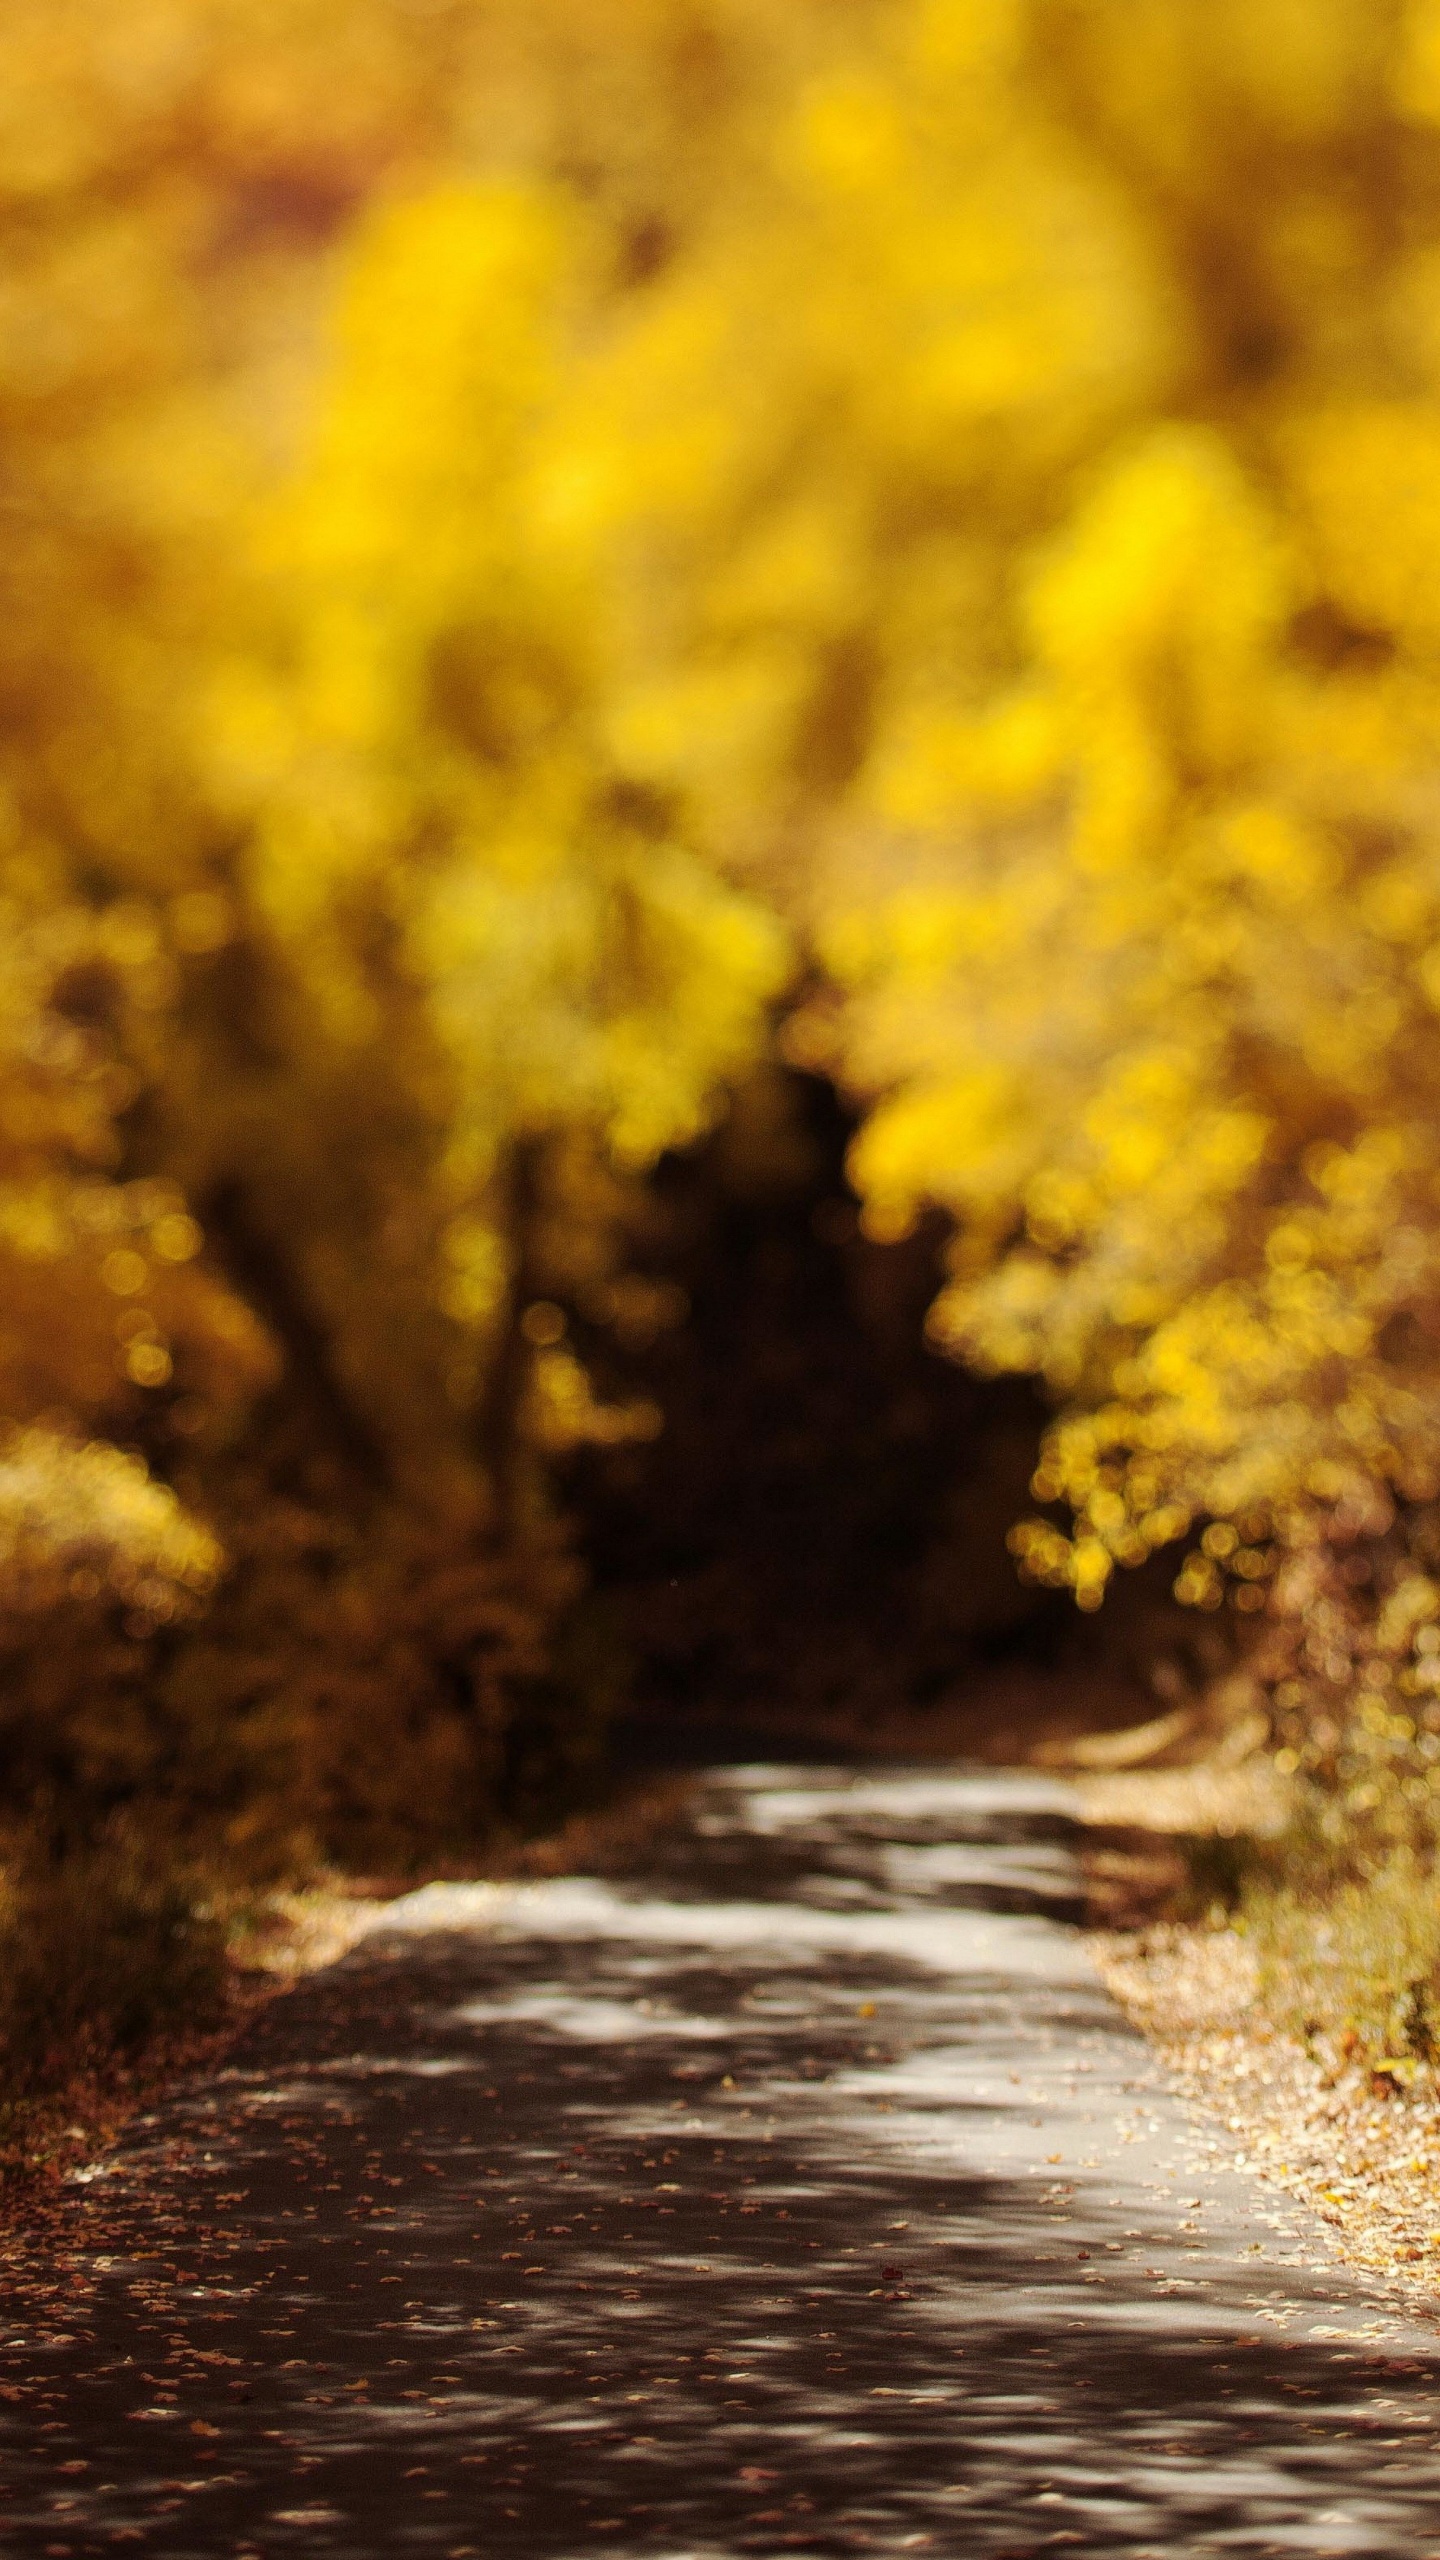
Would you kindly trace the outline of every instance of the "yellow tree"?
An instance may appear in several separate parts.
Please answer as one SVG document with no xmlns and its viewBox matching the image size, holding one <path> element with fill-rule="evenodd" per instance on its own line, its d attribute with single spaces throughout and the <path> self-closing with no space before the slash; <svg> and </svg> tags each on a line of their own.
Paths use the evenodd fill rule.
<svg viewBox="0 0 1440 2560">
<path fill-rule="evenodd" d="M 0 1081 L 14 1097 L 12 1411 L 135 1442 L 267 1540 L 254 1624 L 301 1616 L 338 1572 L 365 1716 L 426 1687 L 428 1594 L 507 1519 L 543 1548 L 540 1451 L 656 1423 L 606 1401 L 580 1353 L 626 1303 L 626 1204 L 657 1153 L 697 1133 L 763 1038 L 797 925 L 829 975 L 786 1038 L 863 1100 L 853 1176 L 878 1235 L 938 1204 L 955 1228 L 935 1340 L 968 1361 L 1042 1375 L 1061 1408 L 1035 1483 L 1052 1516 L 1020 1533 L 1029 1566 L 1097 1604 L 1112 1569 L 1193 1534 L 1182 1593 L 1258 1616 L 1279 1567 L 1326 1663 L 1368 1637 L 1335 1582 L 1337 1553 L 1385 1584 L 1375 1651 L 1416 1681 L 1437 1599 L 1435 1018 L 1440 946 L 1434 828 L 1440 424 L 1440 36 L 1432 0 L 903 0 L 775 13 L 743 0 L 437 10 L 422 44 L 402 2 L 159 0 L 113 52 L 81 1 L 13 10 L 2 34 L 12 318 L 0 383 L 7 888 L 21 952 Z M 273 1403 L 248 1439 L 239 1420 L 274 1356 L 238 1298 L 257 1307 L 346 1492 L 320 1502 Z M 459 1575 L 455 1660 L 505 1617 L 517 1655 L 558 1598 Z M 183 1678 L 274 1700 L 290 1675 L 246 1640 Z M 63 1275 L 68 1316 L 45 1368 L 29 1257 Z M 337 1521 L 368 1497 L 386 1511 L 371 1581 Z M 397 1560 L 423 1519 L 430 1561 Z"/>
<path fill-rule="evenodd" d="M 754 167 L 775 97 L 832 41 L 827 11 L 806 5 L 776 31 L 753 0 L 639 0 L 616 21 L 572 0 L 500 10 L 463 0 L 417 24 L 404 0 L 291 0 L 257 13 L 228 0 L 155 0 L 113 45 L 84 5 L 20 3 L 0 33 L 5 144 L 0 211 L 10 249 L 0 407 L 7 610 L 0 658 L 19 895 L 124 909 L 174 998 L 163 1035 L 152 1003 L 143 1111 L 125 1124 L 127 1170 L 178 1178 L 260 1262 L 304 1261 L 291 1288 L 323 1335 L 347 1251 L 394 1275 L 365 1337 L 337 1354 L 347 1388 L 384 1407 L 402 1448 L 417 1404 L 443 1439 L 457 1349 L 435 1300 L 436 1238 L 396 1205 L 411 1179 L 430 1200 L 430 1154 L 456 1149 L 455 1094 L 478 1092 L 498 1058 L 523 1083 L 514 1034 L 533 1037 L 549 1126 L 605 1123 L 636 1160 L 704 1109 L 697 1095 L 740 1035 L 725 1023 L 726 967 L 691 978 L 685 1008 L 718 1008 L 674 1094 L 643 1001 L 558 1069 L 567 1038 L 565 957 L 540 999 L 487 1022 L 485 922 L 451 877 L 449 922 L 408 917 L 391 993 L 417 992 L 414 1042 L 435 1054 L 380 1097 L 331 1007 L 311 1005 L 324 965 L 291 967 L 310 851 L 272 809 L 259 862 L 235 854 L 255 807 L 244 786 L 217 794 L 206 757 L 208 669 L 235 645 L 245 577 L 235 531 L 302 452 L 313 454 L 292 525 L 334 467 L 334 499 L 316 510 L 305 590 L 314 625 L 293 647 L 297 737 L 328 686 L 384 680 L 383 648 L 362 674 L 354 644 L 364 582 L 412 560 L 413 584 L 392 615 L 390 730 L 354 754 L 357 805 L 387 766 L 429 749 L 402 732 L 415 706 L 403 659 L 452 656 L 449 782 L 494 746 L 464 740 L 465 656 L 511 569 L 497 519 L 516 502 L 516 459 L 502 488 L 461 472 L 448 501 L 462 547 L 448 592 L 422 593 L 436 547 L 417 520 L 467 437 L 466 396 L 481 390 L 517 454 L 545 407 L 536 387 L 465 380 L 464 330 L 483 342 L 490 291 L 520 367 L 566 363 L 506 319 L 506 295 L 565 301 L 568 315 L 638 288 L 701 231 L 723 190 Z M 524 285 L 475 248 L 478 221 L 442 218 L 433 250 L 457 263 L 435 306 L 444 339 L 414 433 L 383 366 L 427 357 L 388 295 L 417 287 L 418 230 L 366 250 L 320 447 L 310 434 L 337 254 L 377 194 L 420 189 L 445 167 L 552 187 Z M 652 958 L 705 932 L 706 881 L 672 849 L 652 861 Z M 537 775 L 532 836 L 567 829 L 585 790 L 579 723 L 563 790 L 549 740 L 517 734 L 505 751 Z M 467 1240 L 442 1199 L 444 1295 L 469 1327 L 496 1269 L 483 1218 Z M 394 921 L 370 811 L 352 850 L 348 924 L 374 943 Z M 549 600 L 521 612 L 510 692 L 532 691 L 546 623 L 586 607 L 560 594 L 552 539 Z M 624 935 L 623 837 L 646 832 L 636 812 L 610 819 L 616 885 L 605 930 Z M 562 201 L 586 204 L 585 256 L 563 285 Z M 399 871 L 426 816 L 418 794 L 388 846 Z M 340 1149 L 376 1160 L 348 1198 L 335 1170 Z M 572 951 L 577 1008 L 604 951 Z M 413 1321 L 426 1346 L 408 1365 L 396 1348 Z M 321 758 L 281 793 L 297 811 Z M 512 553 L 544 549 L 534 527 L 508 536 Z M 451 968 L 445 1032 L 440 995 L 418 992 Z M 507 930 L 527 941 L 523 882 Z M 354 912 L 377 881 L 379 904 L 367 927 Z M 472 788 L 471 835 L 491 816 Z"/>
<path fill-rule="evenodd" d="M 1142 394 L 1025 491 L 1003 452 L 974 500 L 1003 560 L 941 685 L 923 647 L 893 677 L 815 894 L 821 944 L 842 997 L 802 1034 L 874 1103 L 853 1162 L 874 1232 L 900 1233 L 926 1201 L 954 1215 L 953 1276 L 931 1318 L 937 1343 L 984 1367 L 1034 1370 L 1061 1403 L 1034 1489 L 1076 1516 L 1022 1526 L 1015 1543 L 1031 1569 L 1097 1606 L 1111 1571 L 1204 1527 L 1176 1585 L 1183 1599 L 1259 1612 L 1270 1580 L 1304 1640 L 1282 1707 L 1343 1693 L 1360 1664 L 1362 1721 L 1404 1760 L 1433 1661 L 1440 1390 L 1436 1364 L 1440 893 L 1436 835 L 1440 198 L 1434 182 L 1434 13 L 1344 6 L 1220 12 L 1159 0 L 1142 10 L 1017 9 L 989 115 L 1070 154 L 1150 270 L 1148 345 L 1164 352 Z M 1061 272 L 1041 197 L 1006 199 L 1044 274 Z"/>
<path fill-rule="evenodd" d="M 5 1295 L 0 1412 L 25 1430 L 6 1481 L 7 1590 L 77 1602 L 94 1576 L 140 1630 L 215 1578 L 214 1517 L 239 1567 L 204 1644 L 88 1681 L 95 1721 L 134 1725 L 139 1694 L 168 1700 L 223 1799 L 245 1791 L 214 1736 L 249 1719 L 273 1777 L 301 1793 L 329 1717 L 331 1775 L 369 1713 L 377 1786 L 396 1760 L 395 1728 L 476 1674 L 500 1723 L 495 1664 L 536 1679 L 542 1627 L 574 1586 L 566 1570 L 476 1568 L 497 1429 L 522 1442 L 615 1427 L 546 1312 L 521 1333 L 522 1300 L 566 1274 L 607 1286 L 613 1151 L 632 1163 L 702 1115 L 778 967 L 775 930 L 732 905 L 684 856 L 598 803 L 568 878 L 465 875 L 456 844 L 444 884 L 416 839 L 444 822 L 466 751 L 453 744 L 443 789 L 402 805 L 431 740 L 410 688 L 368 743 L 353 735 L 354 805 L 392 797 L 392 836 L 365 813 L 328 933 L 306 931 L 337 883 L 305 880 L 302 808 L 326 753 L 324 695 L 367 678 L 342 627 L 368 580 L 402 572 L 449 435 L 461 457 L 469 428 L 458 317 L 416 449 L 393 397 L 360 422 L 384 348 L 408 362 L 403 315 L 379 309 L 409 253 L 370 251 L 323 443 L 344 502 L 375 517 L 311 544 L 285 638 L 296 676 L 285 718 L 306 747 L 265 810 L 211 755 L 217 662 L 234 658 L 254 561 L 235 535 L 308 446 L 337 249 L 377 194 L 460 168 L 543 172 L 586 196 L 616 286 L 662 263 L 697 216 L 781 56 L 745 0 L 720 13 L 659 0 L 614 28 L 583 7 L 454 7 L 418 27 L 404 0 L 289 0 L 259 13 L 226 0 L 156 0 L 114 37 L 88 7 L 18 5 L 0 31 L 0 222 L 7 245 L 5 353 L 0 362 L 0 505 L 4 506 L 0 875 L 12 959 L 0 998 L 0 1237 Z M 391 661 L 399 683 L 496 609 L 479 515 L 450 590 L 397 583 Z M 522 1273 L 500 1194 L 531 1138 L 546 1149 L 545 1209 Z M 483 342 L 490 274 L 459 226 L 454 301 Z M 596 1005 L 593 976 L 635 925 L 633 1004 Z M 531 836 L 566 830 L 585 792 L 534 780 Z M 666 989 L 697 1014 L 692 1056 L 672 1073 L 663 1051 Z M 718 102 L 706 153 L 673 148 L 707 79 Z M 419 1793 L 451 1795 L 459 1744 L 427 1766 L 411 1732 Z M 546 948 L 523 992 L 502 993 L 534 938 Z M 287 1392 L 246 1423 L 284 1358 Z M 188 1514 L 118 1441 L 180 1488 Z M 53 1679 L 35 1731 L 64 1707 Z M 514 687 L 533 676 L 522 629 Z"/>
<path fill-rule="evenodd" d="M 1113 1567 L 1202 1531 L 1178 1584 L 1187 1600 L 1257 1612 L 1283 1558 L 1282 1602 L 1309 1607 L 1312 1653 L 1343 1668 L 1372 1641 L 1326 1591 L 1335 1553 L 1397 1590 L 1380 1652 L 1406 1662 L 1438 1605 L 1424 1562 L 1440 1468 L 1435 1371 L 1437 866 L 1434 839 L 1440 200 L 1433 175 L 1439 41 L 1429 6 L 1069 6 L 1069 0 L 912 0 L 798 89 L 727 217 L 626 313 L 580 376 L 562 505 L 574 540 L 606 539 L 620 632 L 603 715 L 613 757 L 737 874 L 761 881 L 811 932 L 835 990 L 790 1027 L 791 1053 L 832 1067 L 870 1106 L 852 1164 L 873 1232 L 898 1236 L 928 1203 L 954 1217 L 953 1276 L 932 1318 L 936 1342 L 981 1366 L 1036 1371 L 1062 1406 L 1035 1487 L 1075 1516 L 1019 1533 L 1028 1565 L 1097 1606 Z"/>
<path fill-rule="evenodd" d="M 616 1182 L 703 1129 L 727 1077 L 752 1059 L 786 968 L 785 939 L 768 911 L 726 887 L 608 752 L 601 719 L 614 648 L 603 579 L 556 505 L 556 423 L 596 291 L 592 245 L 557 200 L 514 187 L 453 188 L 378 216 L 354 256 L 340 318 L 335 368 L 311 460 L 270 520 L 261 559 L 275 607 L 275 672 L 266 686 L 242 663 L 221 688 L 219 717 L 235 780 L 258 814 L 247 893 L 307 994 L 324 1073 L 387 1080 L 431 1145 L 409 1148 L 409 1200 L 394 1199 L 392 1261 L 341 1263 L 337 1219 L 293 1200 L 292 1233 L 312 1232 L 307 1275 L 359 1400 L 415 1407 L 414 1358 L 395 1340 L 389 1269 L 412 1289 L 416 1255 L 428 1261 L 435 1341 L 422 1355 L 462 1437 L 474 1435 L 475 1407 L 506 1436 L 485 1380 L 529 1337 L 529 1428 L 544 1440 L 624 1427 L 589 1398 L 552 1293 L 604 1320 Z M 296 1184 L 311 1179 L 305 1130 Z"/>
</svg>

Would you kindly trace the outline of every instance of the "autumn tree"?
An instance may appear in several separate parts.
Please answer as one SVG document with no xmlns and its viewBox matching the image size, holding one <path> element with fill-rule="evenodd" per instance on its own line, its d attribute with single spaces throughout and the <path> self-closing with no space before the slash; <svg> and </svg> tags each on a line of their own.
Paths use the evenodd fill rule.
<svg viewBox="0 0 1440 2560">
<path fill-rule="evenodd" d="M 304 1855 L 345 1831 L 391 1857 L 437 1807 L 458 1832 L 488 1819 L 516 1726 L 585 1720 L 549 1645 L 577 1583 L 545 1487 L 546 1456 L 581 1437 L 656 1427 L 597 1391 L 567 1337 L 567 1307 L 602 1316 L 624 1267 L 625 1192 L 658 1148 L 700 1128 L 755 1042 L 784 965 L 784 933 L 616 774 L 597 743 L 603 609 L 527 509 L 532 453 L 593 318 L 676 257 L 763 135 L 768 102 L 811 56 L 819 14 L 802 10 L 777 38 L 749 4 L 638 6 L 620 26 L 583 8 L 406 7 L 160 0 L 113 39 L 84 6 L 11 11 L 4 32 L 0 215 L 9 249 L 0 469 L 6 518 L 0 869 L 12 957 L 0 995 L 5 1415 L 12 1425 L 4 1533 L 15 1622 L 8 1760 L 12 1802 L 73 1777 L 103 1808 L 172 1767 L 227 1836 L 248 1840 L 257 1788 L 267 1855 Z M 412 208 L 429 191 L 449 269 L 431 277 Z M 67 1763 L 67 1702 L 88 1659 L 88 1725 Z M 200 1635 L 189 1622 L 223 1566 L 221 1597 Z M 116 1736 L 101 1785 L 90 1740 Z"/>
<path fill-rule="evenodd" d="M 1440 1642 L 1435 1081 L 1440 894 L 1432 845 L 1440 403 L 1440 18 L 1430 0 L 887 0 L 774 12 L 751 0 L 632 0 L 626 7 L 156 0 L 119 42 L 78 1 L 6 19 L 0 213 L 12 249 L 1 409 L 1 877 L 15 957 L 0 988 L 0 1220 L 13 1497 L 61 1574 L 97 1575 L 132 1654 L 115 1690 L 238 1839 L 255 1816 L 276 1857 L 359 1827 L 388 1856 L 424 1795 L 479 1818 L 517 1733 L 569 1713 L 551 1639 L 575 1600 L 550 1465 L 564 1447 L 660 1427 L 581 1354 L 647 1287 L 630 1246 L 649 1168 L 706 1129 L 765 1044 L 798 958 L 813 976 L 782 1037 L 862 1108 L 851 1176 L 877 1238 L 939 1210 L 953 1238 L 931 1338 L 976 1368 L 1033 1373 L 1057 1408 L 1016 1545 L 1028 1570 L 1097 1606 L 1115 1568 L 1173 1548 L 1181 1597 L 1268 1628 L 1282 1713 L 1313 1740 L 1361 1662 L 1370 1732 L 1424 1794 L 1418 1702 Z M 180 1627 L 225 1547 L 232 1570 L 200 1632 Z"/>
</svg>

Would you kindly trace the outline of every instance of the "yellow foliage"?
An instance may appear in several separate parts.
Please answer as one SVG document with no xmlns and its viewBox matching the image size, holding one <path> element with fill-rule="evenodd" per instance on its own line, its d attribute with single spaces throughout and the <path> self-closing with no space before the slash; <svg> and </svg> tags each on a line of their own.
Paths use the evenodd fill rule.
<svg viewBox="0 0 1440 2560">
<path fill-rule="evenodd" d="M 1036 1490 L 1074 1510 L 1073 1534 L 1039 1521 L 1017 1533 L 1029 1567 L 1093 1604 L 1108 1575 L 1206 1518 L 1255 1520 L 1243 1541 L 1184 1567 L 1181 1596 L 1212 1606 L 1228 1577 L 1246 1609 L 1285 1548 L 1304 1549 L 1317 1520 L 1375 1526 L 1440 1487 L 1434 1325 L 1440 1181 L 1432 1114 L 1440 886 L 1434 829 L 1440 384 L 1433 313 L 1437 221 L 1405 117 L 1427 114 L 1431 13 L 1412 8 L 1402 26 L 1356 4 L 1205 11 L 1176 0 L 1086 11 L 1036 0 L 988 113 L 989 166 L 1032 270 L 1005 315 L 1049 376 L 1051 451 L 1038 471 L 1018 413 L 970 486 L 968 519 L 928 493 L 927 535 L 1004 560 L 1001 577 L 970 568 L 970 613 L 943 688 L 919 648 L 879 678 L 865 753 L 811 875 L 810 905 L 835 989 L 799 1040 L 873 1100 L 851 1163 L 873 1232 L 897 1234 L 930 1202 L 954 1217 L 953 1276 L 931 1318 L 936 1341 L 982 1366 L 1039 1372 L 1066 1408 L 1046 1444 Z M 1108 417 L 1064 373 L 1064 338 L 1044 318 L 1065 274 L 1112 272 L 1135 295 Z M 872 217 L 891 255 L 932 175 L 917 142 L 866 162 Z M 1043 193 L 1017 183 L 1023 154 L 1063 152 L 1073 216 L 1061 249 Z M 953 171 L 947 207 L 966 233 L 971 171 Z M 867 461 L 872 492 L 887 485 L 879 439 Z"/>
<path fill-rule="evenodd" d="M 151 0 L 120 41 L 81 0 L 21 0 L 0 30 L 3 562 L 0 895 L 0 1414 L 90 1453 L 111 1433 L 222 1511 L 249 1464 L 278 1506 L 277 1361 L 345 1467 L 426 1529 L 378 1578 L 415 1610 L 448 1540 L 544 1539 L 544 1466 L 566 1447 L 654 1430 L 654 1412 L 607 1399 L 575 1346 L 635 1305 L 624 1230 L 648 1170 L 706 1129 L 763 1050 L 799 953 L 817 984 L 783 1041 L 858 1101 L 852 1175 L 870 1235 L 892 1239 L 938 1208 L 953 1238 L 931 1338 L 980 1369 L 1032 1371 L 1056 1400 L 1036 1500 L 1070 1512 L 1016 1530 L 1028 1567 L 1096 1606 L 1112 1571 L 1195 1533 L 1181 1596 L 1258 1615 L 1270 1587 L 1318 1592 L 1316 1556 L 1440 1501 L 1440 868 L 1434 779 L 1440 742 L 1440 14 L 1428 0 L 873 0 L 862 6 L 458 0 L 417 27 L 405 0 Z M 193 1534 L 162 1508 L 116 1502 L 143 1556 Z"/>
<path fill-rule="evenodd" d="M 409 1081 L 418 1109 L 439 1121 L 430 1193 L 445 1239 L 437 1302 L 497 1360 L 525 1257 L 507 1174 L 515 1148 L 589 1140 L 616 1168 L 635 1173 L 706 1127 L 727 1077 L 750 1061 L 788 964 L 785 934 L 769 910 L 724 883 L 606 747 L 601 714 L 615 636 L 599 559 L 550 502 L 565 451 L 582 324 L 595 299 L 595 245 L 555 195 L 509 184 L 444 188 L 376 214 L 354 244 L 312 450 L 261 526 L 256 574 L 274 633 L 268 680 L 246 661 L 217 678 L 214 713 L 235 796 L 254 824 L 249 896 L 333 1043 Z"/>
<path fill-rule="evenodd" d="M 0 1570 L 8 1609 L 36 1610 L 106 1597 L 124 1602 L 142 1620 L 165 1621 L 209 1594 L 223 1560 L 215 1537 L 187 1518 L 172 1492 L 152 1480 L 139 1462 L 105 1443 L 69 1443 L 52 1432 L 34 1427 L 11 1435 L 0 1451 Z"/>
</svg>

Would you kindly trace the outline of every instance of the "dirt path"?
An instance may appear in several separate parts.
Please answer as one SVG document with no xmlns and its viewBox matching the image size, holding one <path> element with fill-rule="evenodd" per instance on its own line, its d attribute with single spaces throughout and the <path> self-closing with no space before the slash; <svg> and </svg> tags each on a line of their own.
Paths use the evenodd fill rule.
<svg viewBox="0 0 1440 2560">
<path fill-rule="evenodd" d="M 1246 2179 L 1219 2167 L 1096 1982 L 1078 1935 L 1065 1792 L 1032 1778 L 757 1770 L 706 1780 L 694 1816 L 630 1882 L 426 1888 L 335 1969 L 275 2005 L 211 2081 L 194 2084 L 78 2187 L 63 2259 L 10 2268 L 0 2358 L 5 2547 L 50 2560 L 136 2547 L 158 2555 L 336 2555 L 336 2560 L 565 2560 L 594 2548 L 656 2560 L 726 2560 L 734 2553 L 1440 2554 L 1440 2332 L 1402 2327 L 1379 2298 L 1315 2263 Z"/>
</svg>

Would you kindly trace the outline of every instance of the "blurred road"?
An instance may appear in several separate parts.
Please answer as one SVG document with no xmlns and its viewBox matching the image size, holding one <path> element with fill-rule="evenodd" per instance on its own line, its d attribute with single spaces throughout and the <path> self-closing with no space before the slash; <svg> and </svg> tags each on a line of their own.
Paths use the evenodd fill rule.
<svg viewBox="0 0 1440 2560">
<path fill-rule="evenodd" d="M 1440 2334 L 1405 2326 L 1289 2234 L 1268 2191 L 1220 2167 L 1096 1982 L 1075 1929 L 1076 1878 L 1064 1788 L 1028 1777 L 750 1768 L 703 1780 L 692 1815 L 628 1881 L 430 1887 L 394 1905 L 344 1963 L 274 2004 L 211 2079 L 194 2082 L 74 2190 L 73 2227 L 60 2257 L 12 2266 L 0 2350 L 0 2539 L 30 2560 L 77 2560 L 130 2547 L 158 2555 L 336 2555 L 336 2560 L 566 2560 L 593 2549 L 657 2560 L 727 2560 L 731 2554 L 1440 2554 Z"/>
</svg>

